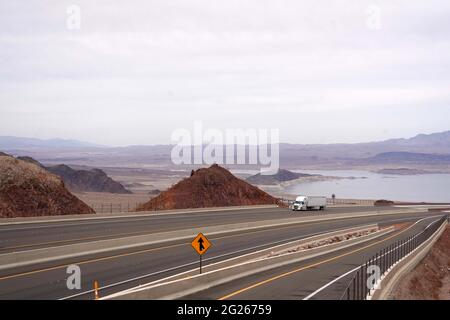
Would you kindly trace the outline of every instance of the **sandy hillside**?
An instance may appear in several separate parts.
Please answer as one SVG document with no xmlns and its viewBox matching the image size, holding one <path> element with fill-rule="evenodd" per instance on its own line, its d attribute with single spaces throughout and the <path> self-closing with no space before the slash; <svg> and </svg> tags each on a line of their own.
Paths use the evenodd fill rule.
<svg viewBox="0 0 450 320">
<path fill-rule="evenodd" d="M 182 180 L 169 189 L 138 208 L 141 211 L 160 209 L 159 210 L 173 209 L 194 208 L 229 206 L 268 204 L 273 204 L 278 203 L 276 199 L 267 193 L 236 177 L 227 170 L 217 165 L 212 165 L 211 167 L 199 169 L 193 172 L 190 177 Z"/>
<path fill-rule="evenodd" d="M 394 293 L 394 299 L 401 300 L 450 300 L 450 227 L 447 228 L 425 258 L 418 264 L 414 270 L 405 276 L 400 284 L 396 289 Z"/>
<path fill-rule="evenodd" d="M 94 212 L 90 207 L 69 192 L 60 178 L 35 164 L 16 159 L 8 156 L 0 156 L 0 217 L 38 216 L 51 215 L 82 214 L 89 214 Z"/>
</svg>

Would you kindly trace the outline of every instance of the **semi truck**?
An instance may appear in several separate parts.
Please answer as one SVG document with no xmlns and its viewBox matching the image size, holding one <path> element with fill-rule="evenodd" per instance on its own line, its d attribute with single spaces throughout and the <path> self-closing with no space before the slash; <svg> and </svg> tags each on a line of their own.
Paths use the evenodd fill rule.
<svg viewBox="0 0 450 320">
<path fill-rule="evenodd" d="M 325 209 L 327 205 L 327 198 L 323 196 L 298 196 L 295 201 L 291 204 L 290 208 L 292 211 L 321 210 L 325 210 Z"/>
</svg>

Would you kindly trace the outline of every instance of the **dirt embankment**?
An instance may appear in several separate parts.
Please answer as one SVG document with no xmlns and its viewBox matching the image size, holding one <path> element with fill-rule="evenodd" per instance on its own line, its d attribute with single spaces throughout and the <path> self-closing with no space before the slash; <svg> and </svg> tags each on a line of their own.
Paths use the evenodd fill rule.
<svg viewBox="0 0 450 320">
<path fill-rule="evenodd" d="M 9 156 L 0 156 L 0 218 L 5 217 L 9 218 L 14 217 L 39 216 L 50 215 L 81 214 L 91 214 L 95 213 L 90 207 L 69 192 L 60 178 L 35 164 L 13 158 Z"/>
<path fill-rule="evenodd" d="M 267 193 L 248 183 L 242 180 L 237 178 L 227 170 L 217 165 L 213 165 L 208 168 L 204 168 L 193 171 L 190 177 L 182 180 L 169 189 L 138 208 L 137 211 L 159 210 L 197 208 L 232 206 L 273 204 L 277 204 L 277 199 Z"/>
<path fill-rule="evenodd" d="M 450 300 L 450 227 L 447 227 L 444 232 L 424 259 L 417 265 L 415 269 L 404 277 L 394 293 L 394 299 L 399 300 Z"/>
</svg>

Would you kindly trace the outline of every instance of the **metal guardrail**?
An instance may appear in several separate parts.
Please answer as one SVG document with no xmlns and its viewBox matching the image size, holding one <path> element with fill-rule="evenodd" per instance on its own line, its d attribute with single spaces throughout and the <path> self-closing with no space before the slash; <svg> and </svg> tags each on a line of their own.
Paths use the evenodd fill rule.
<svg viewBox="0 0 450 320">
<path fill-rule="evenodd" d="M 376 282 L 382 278 L 394 265 L 417 248 L 434 234 L 442 225 L 445 221 L 449 219 L 449 215 L 445 215 L 439 220 L 430 225 L 420 232 L 405 239 L 397 241 L 389 246 L 384 248 L 378 252 L 370 259 L 365 263 L 359 267 L 340 298 L 340 300 L 366 300 L 368 296 L 375 288 Z M 374 276 L 376 272 L 378 272 L 378 276 Z"/>
</svg>

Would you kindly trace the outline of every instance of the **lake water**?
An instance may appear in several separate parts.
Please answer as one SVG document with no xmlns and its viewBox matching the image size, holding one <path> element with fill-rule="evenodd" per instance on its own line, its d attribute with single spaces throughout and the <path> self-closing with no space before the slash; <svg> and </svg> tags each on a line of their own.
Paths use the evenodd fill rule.
<svg viewBox="0 0 450 320">
<path fill-rule="evenodd" d="M 299 171 L 293 170 L 297 172 L 321 174 L 327 176 L 350 177 L 366 177 L 366 179 L 348 179 L 302 183 L 290 186 L 285 190 L 291 194 L 324 195 L 330 197 L 334 193 L 337 198 L 370 199 L 384 199 L 402 201 L 450 202 L 450 174 L 434 174 L 407 176 L 379 174 L 367 171 L 345 170 L 330 171 L 314 170 L 301 170 Z"/>
</svg>

